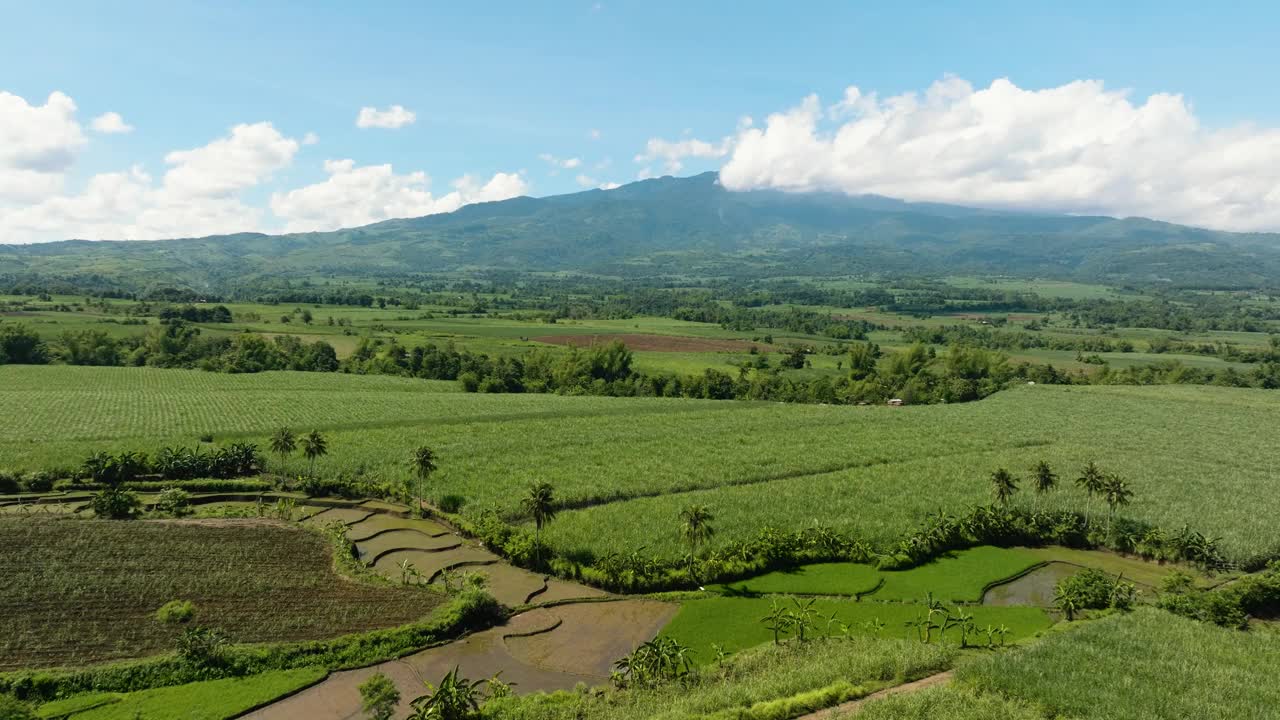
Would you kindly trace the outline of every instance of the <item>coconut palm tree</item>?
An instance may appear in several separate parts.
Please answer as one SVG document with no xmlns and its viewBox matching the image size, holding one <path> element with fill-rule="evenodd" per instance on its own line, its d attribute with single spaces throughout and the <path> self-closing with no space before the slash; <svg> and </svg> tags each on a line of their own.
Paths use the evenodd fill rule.
<svg viewBox="0 0 1280 720">
<path fill-rule="evenodd" d="M 281 427 L 270 437 L 270 448 L 272 452 L 278 454 L 281 460 L 281 472 L 284 472 L 285 463 L 286 457 L 296 449 L 297 445 L 297 439 L 295 433 L 289 428 L 285 427 Z"/>
<path fill-rule="evenodd" d="M 690 546 L 689 568 L 691 577 L 694 577 L 694 566 L 699 545 L 709 540 L 714 534 L 714 529 L 710 524 L 715 518 L 708 508 L 701 505 L 693 505 L 684 509 L 680 514 L 681 524 L 681 535 Z"/>
<path fill-rule="evenodd" d="M 313 430 L 302 440 L 302 452 L 309 462 L 309 475 L 314 475 L 314 466 L 317 459 L 327 454 L 327 442 L 323 435 L 317 430 Z"/>
<path fill-rule="evenodd" d="M 522 508 L 535 522 L 535 542 L 538 562 L 541 563 L 542 546 L 540 535 L 543 527 L 556 516 L 553 488 L 550 483 L 543 481 L 538 481 L 530 484 L 526 494 L 521 503 Z"/>
<path fill-rule="evenodd" d="M 1019 488 L 1016 480 L 1009 471 L 1003 468 L 1000 468 L 993 472 L 990 479 L 993 487 L 993 492 L 997 503 L 1003 507 L 1007 506 L 1010 500 Z"/>
<path fill-rule="evenodd" d="M 436 463 L 437 457 L 431 448 L 424 445 L 414 450 L 411 458 L 410 465 L 416 479 L 413 492 L 415 514 L 421 515 L 423 502 L 425 498 L 425 486 L 432 473 L 438 469 Z"/>
<path fill-rule="evenodd" d="M 1101 493 L 1105 479 L 1105 473 L 1098 467 L 1094 461 L 1090 460 L 1082 470 L 1081 474 L 1075 481 L 1076 485 L 1085 491 L 1089 498 L 1089 510 L 1091 511 L 1094 496 Z M 1089 513 L 1086 513 L 1086 520 L 1088 520 Z"/>
<path fill-rule="evenodd" d="M 1034 487 L 1037 498 L 1037 510 L 1039 504 L 1040 498 L 1055 489 L 1058 481 L 1058 477 L 1047 462 L 1041 460 L 1031 469 Z"/>
<path fill-rule="evenodd" d="M 1113 528 L 1115 515 L 1120 507 L 1127 506 L 1131 501 L 1134 494 L 1123 478 L 1116 474 L 1107 474 L 1101 488 L 1101 493 L 1109 508 L 1108 529 L 1109 536 Z"/>
</svg>

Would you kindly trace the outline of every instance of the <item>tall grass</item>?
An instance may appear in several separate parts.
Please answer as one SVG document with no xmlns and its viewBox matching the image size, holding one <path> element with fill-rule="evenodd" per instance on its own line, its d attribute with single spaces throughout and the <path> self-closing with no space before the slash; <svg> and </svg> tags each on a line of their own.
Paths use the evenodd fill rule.
<svg viewBox="0 0 1280 720">
<path fill-rule="evenodd" d="M 1273 634 L 1235 631 L 1180 618 L 1154 609 L 1139 609 L 1131 614 L 1103 619 L 1008 653 L 998 654 L 959 668 L 958 678 L 978 688 L 1037 704 L 1051 717 L 1057 714 L 1089 720 L 1270 720 L 1280 707 L 1280 645 Z"/>
<path fill-rule="evenodd" d="M 0 431 L 0 470 L 73 465 L 94 450 L 153 450 L 168 444 L 193 444 L 199 434 L 261 443 L 279 425 L 327 432 L 331 452 L 316 465 L 321 474 L 361 472 L 384 481 L 406 478 L 411 449 L 428 443 L 442 459 L 428 494 L 463 496 L 467 512 L 490 506 L 517 517 L 520 492 L 533 480 L 549 480 L 565 508 L 544 536 L 560 550 L 594 553 L 644 551 L 670 557 L 683 553 L 676 520 L 682 507 L 699 502 L 714 510 L 719 540 L 745 539 L 767 525 L 789 530 L 819 524 L 853 530 L 873 540 L 890 541 L 917 525 L 924 514 L 989 501 L 988 474 L 1002 465 L 1023 476 L 1034 462 L 1047 459 L 1062 476 L 1063 487 L 1044 501 L 1046 507 L 1086 508 L 1085 496 L 1069 482 L 1088 459 L 1125 476 L 1137 495 L 1124 514 L 1176 530 L 1184 524 L 1223 539 L 1223 550 L 1236 557 L 1280 550 L 1280 525 L 1270 521 L 1280 504 L 1273 491 L 1280 436 L 1267 431 L 1280 421 L 1280 392 L 1205 387 L 1020 387 L 975 403 L 900 408 L 846 407 L 690 400 L 467 394 L 448 392 L 454 385 L 394 378 L 292 373 L 239 376 L 147 368 L 0 367 L 0 400 L 10 412 Z M 299 473 L 306 464 L 295 456 L 288 469 Z M 1032 503 L 1026 489 L 1015 502 Z"/>
<path fill-rule="evenodd" d="M 691 720 L 695 718 L 768 718 L 793 716 L 865 694 L 885 684 L 902 682 L 946 669 L 953 658 L 954 650 L 902 641 L 858 638 L 848 641 L 814 642 L 802 645 L 766 646 L 732 656 L 724 665 L 704 668 L 700 679 L 687 688 L 674 683 L 653 689 L 637 689 L 600 694 L 591 692 L 538 694 L 495 701 L 485 705 L 484 716 L 493 720 L 632 720 Z"/>
</svg>

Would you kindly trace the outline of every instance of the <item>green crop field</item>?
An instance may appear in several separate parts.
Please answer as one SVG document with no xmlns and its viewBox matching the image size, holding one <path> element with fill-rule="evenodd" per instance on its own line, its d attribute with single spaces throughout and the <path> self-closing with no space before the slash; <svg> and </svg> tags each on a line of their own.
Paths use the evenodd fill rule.
<svg viewBox="0 0 1280 720">
<path fill-rule="evenodd" d="M 941 601 L 962 602 L 979 602 L 987 586 L 1017 575 L 1045 561 L 1039 555 L 1027 549 L 981 546 L 947 554 L 930 562 L 907 570 L 881 571 L 870 565 L 854 563 L 822 563 L 773 572 L 746 580 L 708 588 L 732 594 L 759 594 L 782 593 L 806 595 L 867 595 L 875 601 L 920 601 L 928 592 Z"/>
<path fill-rule="evenodd" d="M 308 686 L 324 678 L 328 672 L 322 668 L 301 668 L 293 670 L 268 672 L 245 678 L 233 678 L 200 682 L 123 694 L 107 693 L 79 697 L 47 703 L 38 709 L 38 715 L 43 718 L 65 717 L 69 714 L 76 720 L 135 720 L 139 718 L 181 718 L 185 720 L 228 720 L 282 696 Z"/>
<path fill-rule="evenodd" d="M 6 590 L 0 595 L 0 669 L 79 665 L 172 650 L 183 627 L 157 622 L 154 612 L 170 600 L 191 600 L 197 608 L 194 622 L 219 628 L 238 642 L 315 639 L 402 624 L 427 616 L 441 598 L 424 590 L 359 583 L 341 578 L 334 572 L 329 542 L 316 533 L 264 521 L 112 521 L 0 517 L 0 572 Z"/>
<path fill-rule="evenodd" d="M 714 645 L 731 652 L 772 641 L 772 632 L 763 621 L 775 601 L 784 608 L 794 607 L 790 598 L 711 597 L 686 601 L 676 616 L 663 630 L 663 635 L 673 638 L 690 647 L 699 662 L 710 662 L 715 656 Z M 827 619 L 835 615 L 829 634 L 839 634 L 842 622 L 850 628 L 850 634 L 902 639 L 917 638 L 917 631 L 906 624 L 925 615 L 925 606 L 919 603 L 862 601 L 822 598 L 814 601 L 816 627 L 814 632 L 819 635 L 828 634 Z M 963 608 L 973 616 L 976 628 L 1007 626 L 1006 642 L 1018 641 L 1050 627 L 1052 621 L 1043 609 L 1029 607 L 996 607 L 975 606 Z M 958 643 L 958 631 L 949 631 L 947 640 Z M 970 642 L 979 642 L 975 636 Z"/>
<path fill-rule="evenodd" d="M 958 679 L 981 689 L 1032 703 L 1045 710 L 1045 717 L 1070 717 L 1085 720 L 1169 720 L 1180 717 L 1201 720 L 1261 720 L 1273 718 L 1280 703 L 1280 648 L 1274 634 L 1233 631 L 1184 619 L 1151 609 L 1140 609 L 1132 613 L 1092 622 L 1037 643 L 960 667 Z"/>
<path fill-rule="evenodd" d="M 550 481 L 565 509 L 548 528 L 547 539 L 561 549 L 597 553 L 645 548 L 668 556 L 682 552 L 676 520 L 681 508 L 698 502 L 713 509 L 718 541 L 752 537 L 766 525 L 793 530 L 820 523 L 858 532 L 875 541 L 887 543 L 918 524 L 925 514 L 990 501 L 987 475 L 1001 465 L 1023 476 L 1034 462 L 1047 459 L 1063 477 L 1063 486 L 1044 506 L 1092 509 L 1070 480 L 1090 458 L 1128 478 L 1136 497 L 1124 514 L 1174 528 L 1186 525 L 1223 539 L 1223 547 L 1235 557 L 1280 548 L 1280 526 L 1270 520 L 1280 503 L 1273 491 L 1280 437 L 1267 431 L 1280 421 L 1280 394 L 1257 390 L 1188 386 L 1132 387 L 1018 387 L 975 403 L 897 408 L 535 395 L 478 395 L 453 392 L 455 384 L 382 377 L 291 373 L 245 376 L 139 368 L 33 367 L 0 366 L 0 395 L 12 419 L 0 429 L 0 468 L 29 469 L 74 465 L 94 450 L 152 450 L 171 444 L 193 445 L 201 433 L 262 443 L 274 427 L 317 428 L 329 434 L 329 454 L 317 464 L 318 473 L 359 472 L 391 480 L 407 477 L 409 452 L 423 443 L 433 447 L 441 458 L 429 495 L 461 494 L 470 511 L 490 506 L 515 514 L 519 492 L 535 478 Z M 289 469 L 299 473 L 305 464 L 295 456 Z"/>
</svg>

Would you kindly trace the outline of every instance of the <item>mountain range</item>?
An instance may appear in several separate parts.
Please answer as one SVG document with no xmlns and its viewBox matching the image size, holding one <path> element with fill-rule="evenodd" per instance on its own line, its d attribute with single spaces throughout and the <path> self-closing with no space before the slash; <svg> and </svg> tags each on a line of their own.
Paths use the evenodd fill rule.
<svg viewBox="0 0 1280 720">
<path fill-rule="evenodd" d="M 462 273 L 487 270 L 570 271 L 622 277 L 823 275 L 861 273 L 892 275 L 991 274 L 1126 283 L 1162 283 L 1206 287 L 1271 287 L 1280 276 L 1280 235 L 1229 233 L 1148 220 L 989 211 L 950 205 L 905 202 L 877 196 L 725 190 L 714 172 L 691 177 L 644 180 L 616 188 L 540 198 L 525 197 L 470 205 L 451 213 L 388 221 L 337 231 L 272 235 L 249 233 L 156 241 L 68 241 L 29 245 L 0 245 L 0 278 L 9 281 L 62 279 L 136 289 L 159 284 L 218 290 L 263 278 L 388 277 L 410 273 Z"/>
</svg>

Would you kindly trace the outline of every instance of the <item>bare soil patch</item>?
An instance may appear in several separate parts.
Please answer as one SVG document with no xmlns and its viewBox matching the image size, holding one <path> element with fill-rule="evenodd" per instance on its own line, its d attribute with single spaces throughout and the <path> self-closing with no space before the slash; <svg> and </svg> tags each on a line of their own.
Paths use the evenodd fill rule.
<svg viewBox="0 0 1280 720">
<path fill-rule="evenodd" d="M 615 340 L 622 341 L 631 351 L 676 352 L 746 352 L 753 346 L 765 347 L 759 344 L 746 341 L 637 333 L 633 334 L 565 335 L 553 335 L 534 337 L 530 340 L 543 343 L 576 347 L 588 347 L 610 343 Z"/>
<path fill-rule="evenodd" d="M 547 609 L 561 619 L 561 624 L 548 632 L 506 639 L 506 646 L 513 657 L 527 664 L 547 670 L 604 679 L 608 677 L 615 661 L 654 637 L 671 619 L 679 609 L 679 605 L 649 600 L 621 600 L 556 606 Z"/>
</svg>

